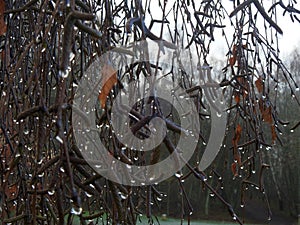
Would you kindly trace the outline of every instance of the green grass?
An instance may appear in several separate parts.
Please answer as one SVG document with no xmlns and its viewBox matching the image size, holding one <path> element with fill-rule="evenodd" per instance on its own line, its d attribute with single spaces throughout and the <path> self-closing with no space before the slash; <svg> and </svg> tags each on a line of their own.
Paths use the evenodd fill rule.
<svg viewBox="0 0 300 225">
<path fill-rule="evenodd" d="M 191 225 L 232 225 L 237 225 L 238 223 L 231 222 L 225 221 L 213 221 L 199 220 L 197 221 L 191 221 Z M 163 220 L 162 218 L 158 218 L 159 220 L 160 225 L 181 225 L 181 221 L 179 219 L 169 218 Z M 140 221 L 137 222 L 137 225 L 148 225 L 148 220 L 146 217 L 142 216 Z M 73 223 L 71 224 L 76 225 L 80 225 L 80 221 L 78 216 L 74 216 Z M 153 218 L 153 221 L 155 225 L 157 225 L 158 224 L 155 218 Z M 182 224 L 185 225 L 189 224 L 188 223 L 185 219 Z M 255 224 L 246 224 L 249 225 L 253 225 Z M 257 224 L 254 225 L 258 225 L 259 224 Z M 104 217 L 103 219 L 105 219 Z M 100 224 L 102 224 L 101 222 Z"/>
<path fill-rule="evenodd" d="M 191 221 L 190 225 L 220 225 L 224 224 L 229 225 L 237 225 L 238 223 L 231 222 L 225 221 L 208 221 L 204 220 L 198 221 L 194 220 L 196 221 Z M 163 220 L 159 218 L 160 225 L 180 225 L 181 223 L 182 222 L 178 219 L 169 218 L 165 220 Z M 143 217 L 142 222 L 138 222 L 137 225 L 146 225 L 148 220 L 145 217 L 144 219 Z M 182 224 L 185 225 L 189 224 L 188 223 L 185 219 Z M 155 223 L 156 224 L 157 224 L 156 220 Z M 250 225 L 252 224 L 248 224 L 246 225 Z"/>
</svg>

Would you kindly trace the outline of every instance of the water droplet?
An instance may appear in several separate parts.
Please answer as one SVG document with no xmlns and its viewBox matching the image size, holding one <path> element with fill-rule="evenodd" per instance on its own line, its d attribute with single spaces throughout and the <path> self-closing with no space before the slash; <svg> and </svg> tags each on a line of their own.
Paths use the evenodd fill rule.
<svg viewBox="0 0 300 225">
<path fill-rule="evenodd" d="M 65 171 L 63 167 L 60 167 L 60 170 L 63 174 Z"/>
<path fill-rule="evenodd" d="M 268 217 L 268 221 L 271 221 L 272 219 L 270 215 Z"/>
<path fill-rule="evenodd" d="M 24 130 L 24 134 L 27 135 L 29 134 L 29 130 Z"/>
<path fill-rule="evenodd" d="M 72 214 L 76 215 L 80 215 L 81 214 L 83 209 L 80 207 L 74 207 L 76 206 L 72 207 L 71 212 Z"/>
<path fill-rule="evenodd" d="M 60 70 L 58 74 L 59 76 L 63 78 L 67 78 L 69 74 L 69 71 L 67 70 L 64 71 Z"/>
<path fill-rule="evenodd" d="M 62 144 L 63 144 L 63 140 L 61 139 L 62 138 L 57 135 L 55 138 L 56 140 Z"/>
<path fill-rule="evenodd" d="M 157 131 L 155 127 L 152 127 L 151 131 L 154 135 Z"/>
<path fill-rule="evenodd" d="M 71 51 L 69 58 L 70 58 L 70 62 L 71 61 L 75 58 L 75 54 L 72 52 Z"/>
<path fill-rule="evenodd" d="M 40 178 L 44 176 L 44 172 L 38 175 L 39 178 L 40 176 Z"/>
<path fill-rule="evenodd" d="M 210 193 L 210 197 L 214 197 L 216 195 L 214 193 Z"/>
<path fill-rule="evenodd" d="M 128 198 L 128 195 L 125 194 L 121 192 L 118 193 L 122 200 L 123 199 L 124 200 Z"/>
<path fill-rule="evenodd" d="M 48 193 L 50 196 L 54 195 L 55 191 L 56 190 L 48 190 Z"/>
<path fill-rule="evenodd" d="M 92 194 L 91 194 L 87 192 L 85 192 L 85 193 L 88 198 L 92 197 Z"/>
<path fill-rule="evenodd" d="M 290 132 L 293 133 L 294 131 L 294 129 L 291 129 Z"/>
<path fill-rule="evenodd" d="M 241 204 L 240 207 L 243 208 L 244 208 L 244 204 Z"/>
<path fill-rule="evenodd" d="M 182 177 L 182 173 L 178 172 L 176 174 L 175 172 L 175 177 L 179 178 Z"/>
</svg>

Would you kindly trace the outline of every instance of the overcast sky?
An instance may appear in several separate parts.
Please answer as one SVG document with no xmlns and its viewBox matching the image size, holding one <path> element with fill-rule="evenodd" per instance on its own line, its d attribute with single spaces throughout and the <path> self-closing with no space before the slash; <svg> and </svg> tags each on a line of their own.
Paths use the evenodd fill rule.
<svg viewBox="0 0 300 225">
<path fill-rule="evenodd" d="M 284 18 L 281 13 L 280 17 L 282 18 L 278 21 L 278 25 L 282 28 L 284 34 L 279 37 L 279 43 L 281 47 L 282 51 L 283 54 L 287 54 L 297 47 L 299 48 L 300 46 L 300 25 L 298 22 L 292 23 L 291 19 L 290 19 L 289 15 L 286 15 Z M 296 7 L 299 9 L 300 7 Z M 298 5 L 300 5 L 299 2 Z"/>
<path fill-rule="evenodd" d="M 295 23 L 292 22 L 288 13 L 283 17 L 283 11 L 280 6 L 277 6 L 278 18 L 277 24 L 283 31 L 283 35 L 279 35 L 279 45 L 281 53 L 281 57 L 284 59 L 289 56 L 290 52 L 296 48 L 296 47 L 300 48 L 300 24 L 296 20 Z M 219 32 L 219 35 L 216 34 L 214 35 L 216 40 L 212 45 L 210 49 L 212 54 L 216 54 L 213 57 L 219 58 L 224 57 L 228 50 L 224 37 L 221 36 L 221 29 L 216 29 L 215 32 Z M 151 1 L 151 10 L 152 14 L 156 19 L 160 19 L 162 15 L 161 11 L 158 7 L 158 3 L 155 1 Z M 232 43 L 230 39 L 234 31 L 234 27 L 231 26 L 228 17 L 227 22 L 223 21 L 227 25 L 228 29 L 225 28 L 225 31 L 229 39 L 229 43 Z M 222 4 L 226 9 L 229 14 L 233 11 L 233 2 L 229 0 L 221 0 Z M 263 28 L 263 18 L 258 12 L 258 23 L 259 31 L 264 35 Z M 265 11 L 268 11 L 273 2 L 277 2 L 273 0 L 264 0 Z M 171 9 L 174 2 L 172 1 L 168 1 L 167 6 L 167 11 Z M 156 31 L 155 27 L 152 31 L 158 35 L 160 31 L 160 26 L 159 24 Z M 300 9 L 300 3 L 295 4 L 295 8 Z M 284 4 L 287 4 L 288 0 L 283 0 Z M 149 17 L 145 20 L 150 23 Z M 253 6 L 253 10 L 257 9 Z M 273 28 L 268 28 L 274 30 Z M 234 17 L 231 18 L 234 20 Z"/>
<path fill-rule="evenodd" d="M 296 20 L 294 24 L 290 18 L 289 14 L 287 12 L 284 17 L 283 15 L 283 11 L 278 5 L 278 19 L 277 23 L 279 26 L 283 31 L 283 35 L 279 35 L 279 44 L 281 52 L 283 58 L 284 57 L 288 56 L 290 52 L 294 50 L 296 47 L 300 48 L 300 24 Z M 222 0 L 222 4 L 228 9 L 229 14 L 233 9 L 233 5 L 231 1 L 227 0 Z M 264 0 L 265 10 L 268 11 L 271 5 L 274 0 Z M 300 3 L 295 4 L 295 8 L 300 9 Z M 288 1 L 284 0 L 284 4 L 287 4 Z M 263 18 L 259 15 L 261 19 Z M 300 18 L 300 15 L 297 17 Z"/>
</svg>

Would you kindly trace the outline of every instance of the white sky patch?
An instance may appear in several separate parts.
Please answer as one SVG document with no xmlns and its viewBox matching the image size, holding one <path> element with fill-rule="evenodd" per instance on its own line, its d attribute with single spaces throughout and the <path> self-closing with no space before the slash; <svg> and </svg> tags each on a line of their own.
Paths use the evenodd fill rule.
<svg viewBox="0 0 300 225">
<path fill-rule="evenodd" d="M 283 17 L 283 9 L 279 6 L 277 6 L 277 24 L 283 31 L 283 35 L 278 34 L 278 43 L 282 58 L 286 58 L 295 49 L 300 47 L 300 24 L 296 20 L 293 24 L 290 17 L 288 12 Z M 216 40 L 213 44 L 211 48 L 212 52 L 216 52 L 218 56 L 217 58 L 222 55 L 226 54 L 227 50 L 226 45 L 224 45 L 224 41 L 220 35 L 220 38 L 216 38 Z M 231 13 L 233 9 L 233 5 L 231 1 L 227 0 L 223 0 L 222 3 L 228 12 Z M 258 19 L 260 23 L 258 25 L 259 31 L 263 34 L 262 30 L 264 29 L 263 22 L 263 18 L 258 12 Z M 272 0 L 264 1 L 265 11 L 268 12 L 270 6 L 276 1 Z M 228 30 L 234 32 L 234 28 L 227 22 Z M 295 4 L 295 8 L 300 9 L 300 3 Z M 273 29 L 274 33 L 276 31 L 267 24 L 267 29 Z"/>
<path fill-rule="evenodd" d="M 295 20 L 294 24 L 291 20 L 288 12 L 283 17 L 283 9 L 277 4 L 277 20 L 276 22 L 283 31 L 283 35 L 278 34 L 278 41 L 281 57 L 285 58 L 296 48 L 300 48 L 300 24 Z M 221 29 L 215 29 L 215 40 L 212 44 L 210 50 L 211 57 L 224 59 L 225 54 L 227 53 L 228 49 L 225 39 L 221 34 Z M 153 19 L 162 19 L 162 13 L 157 1 L 151 1 L 151 11 Z M 227 28 L 225 30 L 228 40 L 229 44 L 231 44 L 232 38 L 234 31 L 234 27 L 230 25 L 230 21 L 228 17 L 223 21 Z M 228 0 L 222 0 L 222 4 L 229 14 L 233 11 L 233 2 Z M 262 16 L 258 12 L 258 22 L 257 26 L 261 34 L 264 35 L 264 20 Z M 157 23 L 150 30 L 158 36 L 159 36 L 160 32 L 161 24 Z M 267 0 L 263 2 L 265 7 L 265 11 L 268 12 L 272 4 L 277 1 L 271 0 Z M 174 1 L 168 1 L 166 12 L 169 12 L 173 5 Z M 146 21 L 145 19 L 146 25 L 150 25 L 151 18 L 147 12 Z M 270 30 L 273 29 L 273 34 L 275 34 L 275 29 L 269 26 L 270 25 L 266 22 L 267 27 L 268 31 L 268 35 L 270 35 Z M 300 9 L 300 3 L 295 4 L 295 8 Z M 172 13 L 171 11 L 168 18 L 172 18 Z M 164 33 L 167 32 L 167 28 L 164 26 Z M 252 4 L 252 6 L 253 11 L 257 9 Z M 170 20 L 170 26 L 175 22 Z M 234 21 L 236 17 L 232 17 L 232 21 Z M 283 4 L 288 4 L 285 0 Z M 179 25 L 182 21 L 177 21 Z M 276 42 L 274 46 L 276 49 Z M 275 20 L 274 18 L 271 19 Z"/>
<path fill-rule="evenodd" d="M 292 51 L 300 47 L 300 24 L 296 21 L 293 23 L 288 12 L 283 17 L 283 9 L 278 5 L 276 6 L 277 14 L 277 21 L 275 21 L 274 15 L 272 18 L 283 31 L 283 35 L 278 34 L 278 41 L 280 53 L 280 57 L 285 61 L 288 59 Z M 210 50 L 209 59 L 215 59 L 225 61 L 227 60 L 226 55 L 228 52 L 228 47 L 224 36 L 222 36 L 222 29 L 216 28 L 214 32 L 215 41 L 211 43 Z M 160 20 L 162 19 L 162 11 L 159 5 L 159 1 L 152 0 L 152 1 L 141 0 L 144 9 L 146 7 L 145 14 L 146 12 L 145 24 L 149 29 L 151 19 Z M 229 45 L 231 45 L 235 28 L 230 23 L 230 18 L 226 17 L 222 22 L 227 27 L 224 28 L 228 41 Z M 166 13 L 168 13 L 167 19 L 171 22 L 169 25 L 172 33 L 174 30 L 175 22 L 172 8 L 175 0 L 170 0 L 167 2 Z M 264 19 L 258 12 L 257 26 L 261 35 L 265 36 Z M 233 2 L 229 0 L 220 0 L 229 15 L 233 10 Z M 160 35 L 162 24 L 160 23 L 154 23 L 151 29 L 152 33 L 159 37 Z M 266 12 L 270 15 L 268 11 L 273 3 L 277 2 L 277 0 L 264 0 L 263 2 Z M 266 21 L 267 33 L 269 39 L 272 31 L 273 35 L 276 33 L 275 29 L 271 27 Z M 171 42 L 169 35 L 166 34 L 169 32 L 165 23 L 164 26 L 163 39 Z M 180 14 L 178 17 L 177 26 L 179 33 L 182 23 Z M 254 14 L 257 10 L 253 4 L 250 4 Z M 300 11 L 300 3 L 298 3 L 293 6 Z M 196 24 L 194 15 L 191 15 L 191 19 L 195 25 Z M 276 39 L 274 39 L 274 44 L 272 45 L 276 50 Z M 200 1 L 194 0 L 196 5 L 199 5 Z M 189 6 L 190 13 L 194 11 L 191 6 Z M 289 2 L 285 0 L 283 2 L 286 6 Z M 235 24 L 235 15 L 231 19 Z M 149 6 L 151 13 L 151 16 L 148 11 Z M 189 29 L 188 32 L 191 36 L 192 33 Z M 181 11 L 185 11 L 182 7 Z M 188 23 L 186 27 L 190 27 Z M 117 22 L 120 19 L 116 18 Z"/>
</svg>

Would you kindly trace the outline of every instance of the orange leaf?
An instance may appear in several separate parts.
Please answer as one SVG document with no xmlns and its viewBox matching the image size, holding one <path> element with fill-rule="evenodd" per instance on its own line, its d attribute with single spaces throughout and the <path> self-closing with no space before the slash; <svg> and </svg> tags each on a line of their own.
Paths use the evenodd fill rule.
<svg viewBox="0 0 300 225">
<path fill-rule="evenodd" d="M 232 49 L 232 53 L 235 58 L 236 58 L 237 54 L 237 49 L 235 44 L 234 44 Z"/>
<path fill-rule="evenodd" d="M 234 97 L 234 98 L 237 104 L 238 103 L 240 102 L 240 95 L 236 93 Z"/>
<path fill-rule="evenodd" d="M 262 93 L 263 91 L 264 86 L 262 85 L 264 85 L 263 81 L 261 77 L 259 77 L 255 82 L 256 87 L 259 93 Z"/>
<path fill-rule="evenodd" d="M 113 87 L 117 82 L 117 72 L 112 66 L 105 64 L 107 65 L 104 65 L 101 72 L 103 84 L 99 94 L 98 97 L 102 109 L 104 109 L 106 105 L 107 96 L 108 96 Z"/>
<path fill-rule="evenodd" d="M 0 36 L 1 36 L 6 33 L 7 27 L 4 20 L 5 3 L 5 1 L 4 0 L 0 0 Z"/>
<path fill-rule="evenodd" d="M 19 189 L 17 184 L 12 184 L 14 185 L 6 186 L 5 187 L 5 193 L 8 199 L 15 199 L 17 196 Z"/>
<path fill-rule="evenodd" d="M 262 116 L 264 121 L 270 124 L 272 124 L 272 119 L 271 106 L 268 107 L 262 111 Z"/>
<path fill-rule="evenodd" d="M 271 106 L 267 107 L 265 105 L 263 100 L 261 98 L 259 101 L 259 108 L 264 122 L 265 121 L 267 123 L 272 124 L 273 121 L 272 116 L 272 111 Z"/>
<path fill-rule="evenodd" d="M 241 165 L 242 164 L 241 157 L 238 151 L 237 150 L 235 151 L 234 160 L 239 164 L 237 165 Z"/>
<path fill-rule="evenodd" d="M 233 143 L 234 147 L 237 147 L 238 142 L 241 136 L 242 128 L 242 127 L 238 124 L 236 128 L 235 133 L 233 140 Z"/>
<path fill-rule="evenodd" d="M 235 162 L 231 164 L 231 169 L 234 176 L 234 177 L 238 176 L 238 172 L 237 163 L 235 163 Z"/>
<path fill-rule="evenodd" d="M 236 57 L 234 56 L 230 58 L 229 61 L 230 66 L 234 66 L 234 65 L 236 62 Z"/>
<path fill-rule="evenodd" d="M 271 126 L 272 140 L 272 144 L 274 144 L 276 139 L 277 139 L 276 128 L 275 130 L 275 125 L 273 125 Z"/>
<path fill-rule="evenodd" d="M 232 50 L 232 56 L 229 60 L 229 64 L 232 66 L 234 66 L 234 65 L 236 62 L 237 56 L 237 52 L 236 45 L 233 45 Z"/>
</svg>

